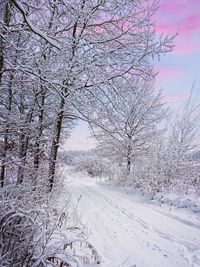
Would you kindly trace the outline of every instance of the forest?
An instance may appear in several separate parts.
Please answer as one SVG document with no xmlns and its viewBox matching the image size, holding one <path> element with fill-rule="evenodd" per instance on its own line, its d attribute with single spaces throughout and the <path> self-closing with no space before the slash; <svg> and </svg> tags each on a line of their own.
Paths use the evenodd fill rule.
<svg viewBox="0 0 200 267">
<path fill-rule="evenodd" d="M 166 105 L 163 92 L 155 87 L 155 81 L 158 74 L 154 64 L 172 51 L 176 42 L 176 33 L 171 36 L 156 33 L 156 25 L 153 17 L 158 8 L 158 1 L 151 0 L 1 0 L 0 7 L 0 187 L 0 266 L 25 267 L 58 266 L 86 266 L 90 263 L 100 265 L 99 252 L 87 238 L 88 232 L 83 230 L 77 210 L 81 195 L 73 207 L 66 183 L 66 165 L 78 172 L 84 171 L 91 177 L 104 177 L 108 181 L 116 185 L 131 188 L 152 199 L 163 196 L 163 192 L 178 192 L 191 197 L 200 195 L 200 175 L 199 138 L 200 104 L 196 95 L 196 83 L 188 89 L 188 98 L 176 113 Z M 89 151 L 63 151 L 62 147 L 80 120 L 87 123 L 92 137 L 97 141 L 97 147 Z M 200 205 L 193 208 L 199 212 Z"/>
</svg>

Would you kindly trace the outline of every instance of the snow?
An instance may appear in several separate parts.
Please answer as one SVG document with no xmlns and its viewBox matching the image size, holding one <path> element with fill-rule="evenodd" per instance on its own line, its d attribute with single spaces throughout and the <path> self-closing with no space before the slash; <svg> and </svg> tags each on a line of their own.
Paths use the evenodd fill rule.
<svg viewBox="0 0 200 267">
<path fill-rule="evenodd" d="M 29 20 L 27 16 L 27 13 L 24 7 L 19 1 L 16 0 L 14 1 L 13 2 L 20 11 L 22 14 L 26 22 L 30 28 L 33 32 L 41 37 L 45 40 L 50 44 L 60 50 L 61 48 L 56 41 L 55 41 L 51 38 L 50 38 L 43 32 L 38 28 L 33 25 Z"/>
<path fill-rule="evenodd" d="M 200 212 L 200 196 L 195 195 L 197 194 L 182 195 L 178 192 L 174 193 L 159 193 L 153 198 L 159 202 L 164 203 L 164 204 L 174 206 L 178 208 L 183 208 L 196 212 Z"/>
<path fill-rule="evenodd" d="M 81 195 L 77 210 L 81 217 L 82 223 L 87 226 L 90 232 L 88 241 L 96 248 L 101 257 L 101 264 L 97 266 L 108 267 L 134 267 L 195 267 L 200 266 L 200 222 L 198 214 L 193 214 L 188 211 L 181 211 L 169 208 L 166 206 L 159 206 L 154 202 L 149 203 L 143 199 L 133 194 L 128 193 L 124 190 L 113 186 L 108 186 L 95 182 L 95 179 L 89 178 L 86 174 L 74 172 L 71 170 L 66 170 L 68 180 L 67 187 L 72 196 L 72 201 L 76 204 Z"/>
</svg>

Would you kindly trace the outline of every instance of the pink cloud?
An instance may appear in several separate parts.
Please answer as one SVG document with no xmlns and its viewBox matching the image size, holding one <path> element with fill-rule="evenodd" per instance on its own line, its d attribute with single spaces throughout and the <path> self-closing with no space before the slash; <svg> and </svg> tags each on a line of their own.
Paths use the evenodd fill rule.
<svg viewBox="0 0 200 267">
<path fill-rule="evenodd" d="M 200 52 L 200 41 L 199 43 L 193 42 L 191 39 L 191 42 L 189 44 L 185 42 L 177 42 L 174 49 L 174 53 L 179 54 L 179 53 L 182 54 L 187 54 L 191 53 Z"/>
<path fill-rule="evenodd" d="M 179 15 L 177 16 L 188 14 L 188 15 L 195 14 L 199 14 L 200 2 L 199 0 L 160 0 L 159 9 L 163 15 L 163 13 L 169 13 L 172 15 Z M 168 18 L 165 19 L 169 19 L 169 16 Z"/>
<path fill-rule="evenodd" d="M 200 7 L 200 1 L 198 0 L 192 0 L 194 1 L 188 0 L 161 0 L 161 3 L 155 15 L 155 18 L 157 22 L 158 28 L 158 30 L 166 30 L 171 33 L 172 31 L 176 32 L 177 30 L 182 31 L 187 34 L 188 34 L 188 32 L 192 33 L 194 31 L 199 31 L 200 21 L 200 17 L 199 13 Z"/>
<path fill-rule="evenodd" d="M 157 21 L 156 26 L 156 32 L 160 34 L 164 33 L 165 34 L 170 35 L 174 35 L 177 33 L 177 29 L 176 31 L 173 26 L 172 28 L 170 24 L 159 24 Z"/>
<path fill-rule="evenodd" d="M 180 11 L 185 9 L 186 5 L 187 4 L 183 1 L 179 2 L 178 1 L 174 2 L 175 1 L 171 1 L 167 0 L 169 1 L 163 1 L 159 6 L 160 9 L 162 10 L 169 11 L 173 10 L 176 11 Z"/>
<path fill-rule="evenodd" d="M 182 32 L 183 34 L 185 31 L 185 34 L 189 34 L 197 31 L 200 32 L 200 14 L 194 14 L 192 15 L 191 15 L 187 17 L 178 24 L 178 26 Z M 200 6 L 199 9 L 200 11 Z"/>
<path fill-rule="evenodd" d="M 170 78 L 175 77 L 177 77 L 181 75 L 182 74 L 182 70 L 181 69 L 177 69 L 162 67 L 160 67 L 158 71 L 158 74 L 157 79 L 161 80 Z"/>
<path fill-rule="evenodd" d="M 181 12 L 180 11 L 185 9 L 186 7 L 187 9 L 188 4 L 188 0 L 161 0 L 160 3 L 159 8 L 163 11 L 170 11 L 170 13 L 173 9 L 173 11 L 177 11 Z"/>
<path fill-rule="evenodd" d="M 163 23 L 162 21 L 160 24 L 158 19 L 156 26 L 156 31 L 159 33 L 163 33 L 173 35 L 171 34 L 176 34 L 178 31 L 181 36 L 186 37 L 190 36 L 198 32 L 200 33 L 200 15 L 195 15 L 188 16 L 179 20 L 180 21 L 168 23 L 166 22 Z"/>
<path fill-rule="evenodd" d="M 198 0 L 188 1 L 190 0 L 161 0 L 160 7 L 155 15 L 156 27 L 156 32 L 159 34 L 164 33 L 162 34 L 173 35 L 177 33 L 179 34 L 175 41 L 175 48 L 174 52 L 183 54 L 187 53 L 200 52 L 200 39 L 197 40 L 198 36 L 200 36 L 200 12 L 199 14 L 200 6 L 200 1 Z"/>
<path fill-rule="evenodd" d="M 186 100 L 188 96 L 185 94 L 181 95 L 172 95 L 164 96 L 163 99 L 164 101 L 171 104 L 172 103 L 182 102 L 182 101 Z"/>
</svg>

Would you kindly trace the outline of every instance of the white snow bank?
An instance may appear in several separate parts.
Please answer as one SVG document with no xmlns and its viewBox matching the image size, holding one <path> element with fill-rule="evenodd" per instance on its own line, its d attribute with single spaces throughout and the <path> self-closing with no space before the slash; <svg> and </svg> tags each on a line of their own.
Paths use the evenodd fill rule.
<svg viewBox="0 0 200 267">
<path fill-rule="evenodd" d="M 179 208 L 187 209 L 194 212 L 200 212 L 200 196 L 192 195 L 182 195 L 178 193 L 157 193 L 153 199 L 163 204 L 168 204 L 166 205 L 173 206 Z"/>
</svg>

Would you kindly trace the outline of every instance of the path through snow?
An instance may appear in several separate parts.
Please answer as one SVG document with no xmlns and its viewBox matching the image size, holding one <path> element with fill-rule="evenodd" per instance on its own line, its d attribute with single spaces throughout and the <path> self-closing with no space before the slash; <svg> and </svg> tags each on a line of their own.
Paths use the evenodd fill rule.
<svg viewBox="0 0 200 267">
<path fill-rule="evenodd" d="M 90 233 L 89 241 L 95 246 L 101 257 L 101 265 L 97 266 L 108 267 L 181 267 L 195 267 L 200 266 L 200 222 L 193 220 L 190 214 L 183 218 L 182 214 L 171 214 L 170 210 L 147 203 L 131 195 L 108 186 L 98 184 L 92 179 L 79 173 L 70 172 L 69 177 L 71 181 L 68 185 L 69 191 L 71 192 L 74 203 L 81 197 L 78 206 L 78 212 L 81 216 L 82 222 L 88 226 Z"/>
</svg>

